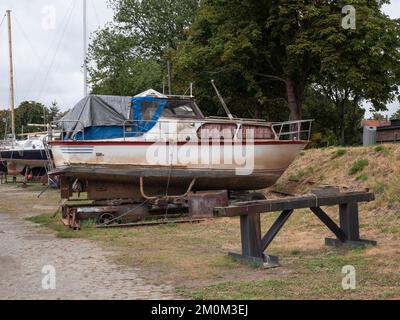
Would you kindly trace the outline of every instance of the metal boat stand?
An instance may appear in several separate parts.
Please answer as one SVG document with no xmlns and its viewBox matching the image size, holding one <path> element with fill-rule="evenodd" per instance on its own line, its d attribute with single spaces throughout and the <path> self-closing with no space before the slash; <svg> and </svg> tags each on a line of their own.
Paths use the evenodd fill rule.
<svg viewBox="0 0 400 320">
<path fill-rule="evenodd" d="M 312 195 L 297 197 L 290 197 L 282 199 L 237 203 L 231 206 L 215 208 L 213 213 L 218 217 L 240 217 L 242 252 L 241 254 L 233 253 L 229 253 L 236 261 L 251 263 L 266 268 L 273 268 L 279 266 L 279 258 L 264 253 L 287 221 L 296 209 L 300 209 L 309 208 L 334 234 L 338 238 L 334 239 L 329 238 L 325 239 L 325 244 L 329 246 L 339 246 L 364 247 L 367 245 L 377 245 L 376 241 L 366 240 L 360 239 L 359 224 L 359 218 L 358 203 L 363 202 L 370 202 L 375 199 L 373 193 L 365 192 L 354 192 L 342 193 L 338 192 L 320 192 Z M 263 237 L 261 233 L 261 224 L 260 217 L 262 213 L 269 213 L 283 211 Z M 339 205 L 340 227 L 320 208 L 323 206 L 335 206 Z"/>
</svg>

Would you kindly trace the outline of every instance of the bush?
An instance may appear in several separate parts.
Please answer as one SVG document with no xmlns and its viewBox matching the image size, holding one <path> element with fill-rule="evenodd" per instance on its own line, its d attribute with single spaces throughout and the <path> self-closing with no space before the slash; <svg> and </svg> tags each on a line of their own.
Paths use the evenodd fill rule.
<svg viewBox="0 0 400 320">
<path fill-rule="evenodd" d="M 368 178 L 368 174 L 363 174 L 359 176 L 355 179 L 358 181 L 366 182 L 367 181 L 369 177 Z"/>
<path fill-rule="evenodd" d="M 334 159 L 344 156 L 347 152 L 347 150 L 343 149 L 339 149 L 333 154 L 332 159 Z"/>
<path fill-rule="evenodd" d="M 378 194 L 382 194 L 384 193 L 386 188 L 385 184 L 380 182 L 381 183 L 377 183 L 374 188 L 374 193 Z"/>
<path fill-rule="evenodd" d="M 356 161 L 350 169 L 348 173 L 351 176 L 357 173 L 362 171 L 365 167 L 369 165 L 369 161 L 364 159 Z"/>
<path fill-rule="evenodd" d="M 374 149 L 374 151 L 378 153 L 383 151 L 386 149 L 382 146 L 376 146 Z"/>
</svg>

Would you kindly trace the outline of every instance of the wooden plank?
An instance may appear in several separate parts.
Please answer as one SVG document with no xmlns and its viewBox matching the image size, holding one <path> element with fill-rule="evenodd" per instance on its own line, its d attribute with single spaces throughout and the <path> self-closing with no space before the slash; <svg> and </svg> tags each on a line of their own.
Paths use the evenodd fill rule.
<svg viewBox="0 0 400 320">
<path fill-rule="evenodd" d="M 260 214 L 255 215 L 241 216 L 240 224 L 241 228 L 242 252 L 244 255 L 249 256 L 261 258 L 263 257 L 263 251 L 261 245 L 261 225 Z"/>
<path fill-rule="evenodd" d="M 348 240 L 353 241 L 360 241 L 359 224 L 358 204 L 355 202 L 345 204 L 341 204 L 339 212 L 340 216 L 340 224 L 341 228 L 347 236 Z"/>
<path fill-rule="evenodd" d="M 288 211 L 283 211 L 271 227 L 265 236 L 263 237 L 262 242 L 262 249 L 264 252 L 277 235 L 294 211 L 295 210 L 286 210 Z"/>
<path fill-rule="evenodd" d="M 206 221 L 206 219 L 184 219 L 180 220 L 174 220 L 154 221 L 135 223 L 125 224 L 105 225 L 100 225 L 95 227 L 101 229 L 114 228 L 118 228 L 139 227 L 147 227 L 163 225 L 168 224 L 177 224 L 196 223 L 200 223 Z"/>
<path fill-rule="evenodd" d="M 341 242 L 344 242 L 348 240 L 348 238 L 346 234 L 337 225 L 321 208 L 310 208 L 313 213 L 334 233 Z"/>
<path fill-rule="evenodd" d="M 214 215 L 218 217 L 231 217 L 245 215 L 274 212 L 307 208 L 312 208 L 324 206 L 330 206 L 344 204 L 352 202 L 354 203 L 361 202 L 369 202 L 374 200 L 375 198 L 373 193 L 363 192 L 353 192 L 349 193 L 342 193 L 337 195 L 317 196 L 312 195 L 300 197 L 291 197 L 283 199 L 279 199 L 259 201 L 238 203 L 229 207 L 215 208 L 214 211 Z"/>
</svg>

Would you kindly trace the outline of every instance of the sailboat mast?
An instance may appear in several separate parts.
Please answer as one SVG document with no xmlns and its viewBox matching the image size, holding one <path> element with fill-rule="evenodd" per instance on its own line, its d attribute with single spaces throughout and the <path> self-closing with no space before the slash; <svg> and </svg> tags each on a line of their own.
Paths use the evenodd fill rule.
<svg viewBox="0 0 400 320">
<path fill-rule="evenodd" d="M 11 122 L 12 134 L 14 140 L 16 136 L 15 127 L 15 113 L 14 108 L 15 108 L 14 87 L 14 75 L 13 60 L 12 39 L 11 17 L 11 10 L 7 10 L 8 29 L 9 49 L 9 53 L 10 75 L 10 100 L 11 104 L 10 108 L 11 114 Z"/>
<path fill-rule="evenodd" d="M 87 56 L 87 1 L 83 0 L 83 65 L 84 71 L 83 69 L 84 75 L 84 94 L 85 98 L 88 94 L 87 79 L 87 60 L 86 62 Z"/>
</svg>

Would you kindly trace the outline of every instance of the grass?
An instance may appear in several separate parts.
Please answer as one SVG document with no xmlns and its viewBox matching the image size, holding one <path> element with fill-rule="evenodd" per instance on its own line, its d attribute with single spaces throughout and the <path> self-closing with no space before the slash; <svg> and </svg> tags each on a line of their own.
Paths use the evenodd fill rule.
<svg viewBox="0 0 400 320">
<path fill-rule="evenodd" d="M 384 146 L 380 145 L 382 146 L 376 146 L 374 149 L 375 152 L 377 153 L 384 152 L 386 150 Z"/>
<path fill-rule="evenodd" d="M 358 181 L 366 182 L 367 181 L 369 177 L 368 178 L 368 174 L 365 173 L 361 175 L 356 178 L 357 182 Z"/>
<path fill-rule="evenodd" d="M 353 166 L 349 169 L 348 174 L 350 176 L 354 175 L 364 170 L 365 167 L 369 165 L 369 161 L 365 159 L 361 159 L 363 160 L 358 160 L 355 162 L 354 162 Z"/>
<path fill-rule="evenodd" d="M 343 156 L 347 153 L 347 150 L 345 149 L 339 149 L 332 155 L 331 159 L 333 160 L 339 158 Z"/>
</svg>

